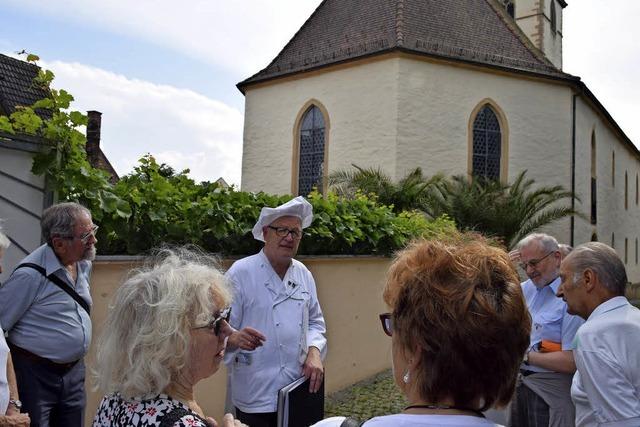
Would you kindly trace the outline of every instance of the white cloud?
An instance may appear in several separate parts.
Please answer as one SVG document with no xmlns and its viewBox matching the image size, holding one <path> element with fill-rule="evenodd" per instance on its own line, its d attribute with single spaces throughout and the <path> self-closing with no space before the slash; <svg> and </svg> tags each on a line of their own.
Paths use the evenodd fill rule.
<svg viewBox="0 0 640 427">
<path fill-rule="evenodd" d="M 636 42 L 640 36 L 640 28 L 635 21 L 640 14 L 640 2 L 636 0 L 617 0 L 615 4 L 598 0 L 580 0 L 580 2 L 570 2 L 564 12 L 563 20 L 564 24 L 563 40 L 564 70 L 580 77 L 597 97 L 636 146 L 640 146 L 640 129 L 637 118 L 640 114 L 639 101 L 640 93 L 640 45 Z"/>
<path fill-rule="evenodd" d="M 80 64 L 55 61 L 39 64 L 55 73 L 54 87 L 68 90 L 76 98 L 72 108 L 82 111 L 97 110 L 103 112 L 101 147 L 119 174 L 129 173 L 140 157 L 149 152 L 160 162 L 165 162 L 177 170 L 189 168 L 193 179 L 214 181 L 222 176 L 229 183 L 240 184 L 243 116 L 241 112 L 218 101 L 206 97 L 193 91 L 131 79 L 100 69 Z"/>
<path fill-rule="evenodd" d="M 114 33 L 136 37 L 161 46 L 167 47 L 205 62 L 237 72 L 246 77 L 266 66 L 316 8 L 321 0 L 244 0 L 240 1 L 206 0 L 175 1 L 171 0 L 110 0 L 106 1 L 74 0 L 4 0 L 14 6 L 39 14 L 43 13 L 65 21 L 77 22 Z"/>
</svg>

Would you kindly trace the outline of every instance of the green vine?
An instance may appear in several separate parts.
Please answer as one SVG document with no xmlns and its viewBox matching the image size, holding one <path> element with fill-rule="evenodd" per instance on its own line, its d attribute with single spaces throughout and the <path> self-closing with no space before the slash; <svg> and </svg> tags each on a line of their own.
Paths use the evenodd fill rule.
<svg viewBox="0 0 640 427">
<path fill-rule="evenodd" d="M 125 219 L 131 215 L 129 204 L 115 194 L 107 173 L 91 166 L 86 157 L 86 136 L 78 129 L 87 124 L 87 115 L 71 109 L 71 104 L 74 99 L 72 95 L 63 89 L 58 90 L 51 87 L 55 75 L 49 70 L 40 69 L 38 75 L 32 83 L 45 90 L 47 96 L 30 106 L 20 106 L 8 117 L 4 116 L 0 117 L 0 130 L 8 133 L 35 136 L 42 142 L 42 150 L 34 156 L 31 172 L 37 175 L 43 175 L 49 188 L 54 191 L 58 200 L 79 202 L 91 210 L 96 220 L 100 221 L 105 215 Z M 34 64 L 40 59 L 36 55 L 28 54 L 26 60 Z"/>
</svg>

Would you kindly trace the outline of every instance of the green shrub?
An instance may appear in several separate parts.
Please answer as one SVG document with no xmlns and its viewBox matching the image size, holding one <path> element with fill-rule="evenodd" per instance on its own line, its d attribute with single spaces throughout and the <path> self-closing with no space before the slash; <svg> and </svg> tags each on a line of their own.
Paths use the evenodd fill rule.
<svg viewBox="0 0 640 427">
<path fill-rule="evenodd" d="M 139 254 L 164 243 L 175 244 L 193 243 L 201 246 L 206 250 L 227 255 L 243 255 L 257 252 L 262 244 L 254 239 L 251 232 L 263 206 L 275 207 L 289 200 L 291 196 L 277 196 L 264 193 L 251 193 L 222 188 L 216 184 L 206 183 L 197 184 L 187 176 L 187 171 L 177 173 L 165 165 L 158 165 L 151 155 L 146 155 L 132 173 L 122 178 L 114 187 L 114 194 L 129 204 L 131 213 L 127 219 L 117 215 L 103 215 L 98 237 L 99 254 Z M 347 200 L 330 193 L 325 197 L 315 192 L 308 197 L 315 210 L 313 224 L 307 228 L 299 250 L 300 254 L 389 254 L 416 237 L 452 233 L 455 229 L 453 222 L 445 216 L 431 222 L 420 212 L 394 213 L 392 207 L 378 204 L 374 197 L 360 194 L 355 198 Z"/>
</svg>

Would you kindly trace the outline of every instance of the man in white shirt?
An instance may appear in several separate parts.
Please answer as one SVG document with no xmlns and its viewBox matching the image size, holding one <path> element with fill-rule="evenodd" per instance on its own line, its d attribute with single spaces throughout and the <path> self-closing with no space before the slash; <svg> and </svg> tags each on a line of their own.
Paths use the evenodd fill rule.
<svg viewBox="0 0 640 427">
<path fill-rule="evenodd" d="M 519 262 L 520 267 L 529 279 L 521 284 L 523 293 L 532 319 L 530 346 L 523 362 L 514 400 L 511 405 L 509 425 L 515 427 L 563 427 L 571 425 L 575 416 L 574 407 L 570 395 L 571 380 L 575 369 L 572 351 L 575 333 L 583 321 L 578 317 L 567 313 L 567 304 L 555 296 L 560 283 L 559 270 L 562 257 L 557 240 L 552 236 L 536 232 L 525 237 L 510 254 L 511 260 Z"/>
<path fill-rule="evenodd" d="M 560 273 L 562 283 L 557 294 L 567 302 L 570 313 L 578 315 L 587 320 L 576 333 L 576 347 L 574 354 L 577 370 L 573 380 L 571 395 L 576 407 L 576 423 L 577 427 L 607 425 L 619 427 L 640 426 L 640 358 L 638 354 L 640 347 L 640 310 L 632 306 L 624 296 L 627 280 L 624 264 L 613 249 L 603 243 L 591 242 L 578 247 L 562 262 Z"/>
<path fill-rule="evenodd" d="M 310 392 L 318 392 L 323 380 L 323 359 L 326 353 L 325 321 L 318 301 L 314 279 L 308 269 L 294 258 L 302 236 L 302 230 L 311 224 L 313 217 L 311 204 L 302 197 L 297 197 L 276 208 L 263 208 L 253 231 L 254 238 L 264 242 L 264 247 L 258 254 L 236 261 L 226 274 L 235 289 L 229 324 L 236 329 L 229 337 L 225 362 L 230 370 L 231 398 L 239 421 L 254 427 L 275 427 L 277 423 L 277 398 L 278 390 L 303 375 L 310 379 Z"/>
</svg>

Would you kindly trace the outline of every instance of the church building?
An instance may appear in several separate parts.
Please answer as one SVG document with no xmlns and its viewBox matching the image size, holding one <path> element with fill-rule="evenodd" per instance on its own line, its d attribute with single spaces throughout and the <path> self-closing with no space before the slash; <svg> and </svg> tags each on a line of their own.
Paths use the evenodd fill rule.
<svg viewBox="0 0 640 427">
<path fill-rule="evenodd" d="M 361 167 L 380 167 L 393 179 L 399 179 L 418 166 L 429 176 L 439 172 L 449 175 L 469 174 L 510 181 L 523 170 L 540 185 L 562 185 L 580 198 L 575 207 L 587 218 L 567 218 L 545 229 L 563 242 L 575 245 L 595 239 L 613 246 L 626 264 L 631 281 L 640 282 L 639 250 L 640 224 L 639 186 L 640 152 L 581 79 L 562 71 L 563 9 L 570 6 L 563 0 L 324 0 L 268 66 L 237 85 L 246 98 L 241 189 L 274 193 L 307 194 L 314 186 L 325 190 L 329 173 L 350 168 L 353 163 Z"/>
</svg>

